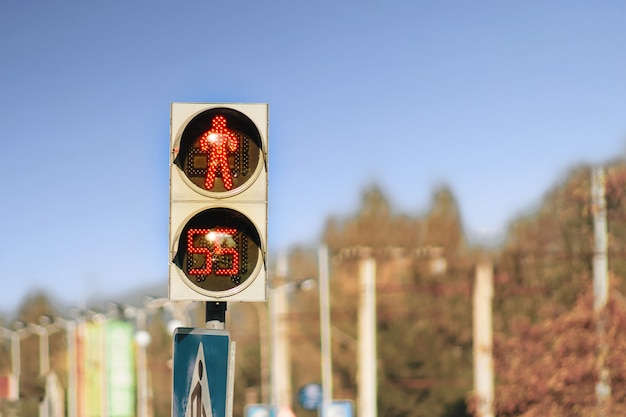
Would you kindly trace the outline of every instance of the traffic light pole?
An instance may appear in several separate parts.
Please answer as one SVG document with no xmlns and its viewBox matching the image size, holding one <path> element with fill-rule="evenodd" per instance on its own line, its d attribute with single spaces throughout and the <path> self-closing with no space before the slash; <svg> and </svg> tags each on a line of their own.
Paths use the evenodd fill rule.
<svg viewBox="0 0 626 417">
<path fill-rule="evenodd" d="M 169 279 L 168 298 L 172 301 L 205 301 L 205 328 L 181 328 L 174 334 L 173 379 L 173 415 L 212 415 L 216 417 L 232 416 L 235 346 L 225 328 L 227 301 L 267 301 L 267 269 L 265 260 L 267 244 L 267 205 L 268 105 L 261 103 L 171 103 L 170 124 L 170 164 Z"/>
<path fill-rule="evenodd" d="M 208 329 L 218 329 L 222 330 L 225 329 L 225 318 L 227 307 L 227 302 L 213 302 L 207 301 L 205 304 L 205 319 L 206 325 L 204 326 Z"/>
</svg>

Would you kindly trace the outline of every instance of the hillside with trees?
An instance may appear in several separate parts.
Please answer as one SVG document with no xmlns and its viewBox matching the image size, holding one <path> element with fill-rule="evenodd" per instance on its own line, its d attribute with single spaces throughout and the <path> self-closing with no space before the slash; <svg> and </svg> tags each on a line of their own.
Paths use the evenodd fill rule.
<svg viewBox="0 0 626 417">
<path fill-rule="evenodd" d="M 493 313 L 497 416 L 594 416 L 597 369 L 595 361 L 598 345 L 592 301 L 592 266 L 594 239 L 590 166 L 576 167 L 544 196 L 536 210 L 511 222 L 503 245 L 492 250 L 474 246 L 466 238 L 461 212 L 452 190 L 445 186 L 434 189 L 429 206 L 418 214 L 397 213 L 381 188 L 374 186 L 365 189 L 357 212 L 343 218 L 330 216 L 321 235 L 330 255 L 333 384 L 334 398 L 357 400 L 358 259 L 365 254 L 375 258 L 377 271 L 376 294 L 378 345 L 378 414 L 391 417 L 459 417 L 471 415 L 473 382 L 472 289 L 477 261 L 489 257 L 495 263 Z M 624 415 L 623 401 L 626 396 L 626 305 L 624 300 L 626 264 L 626 164 L 619 161 L 605 167 L 611 291 L 606 324 L 612 400 L 608 416 Z M 234 303 L 228 308 L 227 327 L 237 344 L 234 415 L 242 415 L 246 403 L 269 401 L 267 370 L 267 312 L 265 303 Z M 293 393 L 309 382 L 321 382 L 319 304 L 317 291 L 291 293 L 289 317 Z M 171 374 L 171 338 L 166 329 L 168 312 L 158 310 L 146 324 L 152 336 L 147 354 L 152 392 L 150 409 L 154 417 L 170 416 Z M 42 387 L 37 361 L 24 362 L 20 416 L 34 416 Z M 289 279 L 295 281 L 318 276 L 317 248 L 295 247 L 289 252 Z M 41 316 L 58 316 L 43 294 L 35 298 L 26 300 L 18 318 L 25 323 L 38 323 Z M 63 331 L 50 338 L 51 367 L 67 387 L 67 359 Z M 37 336 L 22 340 L 23 357 L 37 357 Z M 0 352 L 0 373 L 10 370 L 9 345 L 5 339 Z M 316 413 L 302 409 L 293 399 L 296 415 L 314 417 Z M 203 309 L 193 310 L 194 325 L 201 325 Z"/>
<path fill-rule="evenodd" d="M 598 318 L 592 307 L 592 293 L 594 242 L 593 218 L 594 210 L 591 193 L 591 168 L 584 166 L 574 170 L 546 196 L 537 212 L 511 223 L 506 243 L 498 255 L 496 294 L 494 300 L 495 357 L 497 378 L 496 407 L 499 416 L 584 416 L 595 415 L 596 386 L 599 376 L 595 361 L 599 351 L 596 328 Z M 611 400 L 606 416 L 624 416 L 623 401 L 626 390 L 623 384 L 626 336 L 623 329 L 626 307 L 623 294 L 626 289 L 624 278 L 625 269 L 626 219 L 626 166 L 620 161 L 605 167 L 605 186 L 610 288 L 608 305 L 605 317 L 608 349 L 607 366 L 610 370 Z"/>
</svg>

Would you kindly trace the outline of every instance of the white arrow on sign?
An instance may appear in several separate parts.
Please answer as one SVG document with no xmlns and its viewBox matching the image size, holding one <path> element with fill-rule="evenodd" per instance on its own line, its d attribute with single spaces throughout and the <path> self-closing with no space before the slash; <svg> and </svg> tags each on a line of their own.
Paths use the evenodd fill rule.
<svg viewBox="0 0 626 417">
<path fill-rule="evenodd" d="M 204 351 L 202 342 L 200 342 L 198 348 L 190 389 L 185 412 L 185 417 L 213 417 L 209 387 L 208 386 L 208 376 L 206 370 L 206 365 L 204 357 Z"/>
</svg>

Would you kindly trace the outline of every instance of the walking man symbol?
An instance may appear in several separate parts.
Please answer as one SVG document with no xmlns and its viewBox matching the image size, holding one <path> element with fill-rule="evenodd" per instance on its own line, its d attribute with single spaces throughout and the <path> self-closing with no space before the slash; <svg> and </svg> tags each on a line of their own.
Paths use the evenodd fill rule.
<svg viewBox="0 0 626 417">
<path fill-rule="evenodd" d="M 198 347 L 194 369 L 191 380 L 190 388 L 185 413 L 185 417 L 213 417 L 210 394 L 208 383 L 208 376 L 206 371 L 206 367 L 204 359 L 204 352 L 203 345 L 201 342 Z"/>
</svg>

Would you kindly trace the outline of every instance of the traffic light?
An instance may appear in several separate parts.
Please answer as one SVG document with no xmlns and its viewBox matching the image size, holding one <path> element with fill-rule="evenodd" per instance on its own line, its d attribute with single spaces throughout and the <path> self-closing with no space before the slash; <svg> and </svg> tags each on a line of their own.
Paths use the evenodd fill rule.
<svg viewBox="0 0 626 417">
<path fill-rule="evenodd" d="M 227 301 L 265 301 L 267 297 L 267 258 L 268 104 L 171 103 L 170 140 L 171 148 L 170 163 L 169 298 L 173 300 Z"/>
</svg>

